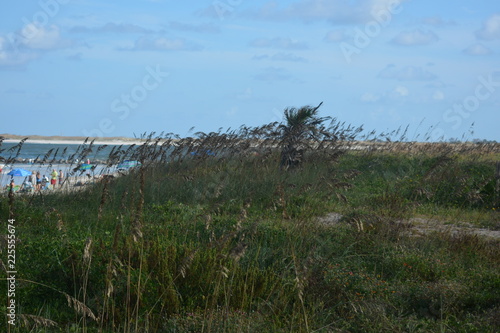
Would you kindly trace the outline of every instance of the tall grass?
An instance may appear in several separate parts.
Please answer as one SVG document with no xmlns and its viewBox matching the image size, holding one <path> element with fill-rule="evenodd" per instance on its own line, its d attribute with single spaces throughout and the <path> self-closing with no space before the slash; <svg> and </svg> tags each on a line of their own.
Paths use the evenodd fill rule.
<svg viewBox="0 0 500 333">
<path fill-rule="evenodd" d="M 144 145 L 114 149 L 105 163 L 110 166 L 125 159 L 139 160 L 142 165 L 121 177 L 106 177 L 77 191 L 29 196 L 14 196 L 0 202 L 0 218 L 15 216 L 18 226 L 18 312 L 22 319 L 11 331 L 72 332 L 341 332 L 421 331 L 498 332 L 500 309 L 499 240 L 479 237 L 468 233 L 450 234 L 439 229 L 423 236 L 413 236 L 408 218 L 416 217 L 458 221 L 476 215 L 476 225 L 500 228 L 498 193 L 495 173 L 499 150 L 498 145 L 473 145 L 425 144 L 402 142 L 355 142 L 350 129 L 333 122 L 330 131 L 335 134 L 310 147 L 299 167 L 286 171 L 280 170 L 280 137 L 277 124 L 213 133 L 197 133 L 191 138 L 180 138 L 173 135 L 144 135 Z M 83 145 L 78 154 L 80 161 L 100 150 L 91 143 Z M 317 219 L 332 212 L 341 214 L 337 220 Z M 52 160 L 57 153 L 53 152 L 45 160 Z M 0 304 L 6 304 L 4 292 Z M 368 149 L 352 150 L 361 145 Z"/>
</svg>

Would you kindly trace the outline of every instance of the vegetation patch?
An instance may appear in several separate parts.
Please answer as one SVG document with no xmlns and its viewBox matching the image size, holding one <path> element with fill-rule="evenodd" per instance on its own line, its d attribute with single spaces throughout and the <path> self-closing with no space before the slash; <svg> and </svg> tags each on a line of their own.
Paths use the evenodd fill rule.
<svg viewBox="0 0 500 333">
<path fill-rule="evenodd" d="M 318 118 L 303 128 L 296 140 L 289 137 L 294 131 L 285 124 L 272 124 L 257 128 L 243 128 L 236 132 L 198 133 L 195 138 L 177 139 L 167 136 L 145 138 L 144 146 L 114 151 L 108 163 L 126 158 L 138 159 L 142 164 L 123 176 L 100 182 L 81 191 L 1 197 L 0 219 L 16 218 L 18 284 L 16 297 L 20 319 L 10 332 L 347 332 L 411 331 L 496 332 L 500 330 L 500 239 L 475 233 L 453 232 L 453 228 L 467 223 L 468 229 L 498 230 L 500 226 L 498 180 L 496 176 L 498 145 L 414 144 L 407 142 L 375 142 L 366 150 L 349 149 L 360 142 L 347 139 L 360 131 Z M 442 226 L 415 238 L 416 218 Z M 6 314 L 7 294 L 2 293 L 0 311 Z M 301 146 L 307 131 L 318 137 Z M 2 236 L 2 251 L 7 248 L 5 231 Z M 86 146 L 87 154 L 99 147 Z M 8 325 L 2 315 L 1 327 Z"/>
</svg>

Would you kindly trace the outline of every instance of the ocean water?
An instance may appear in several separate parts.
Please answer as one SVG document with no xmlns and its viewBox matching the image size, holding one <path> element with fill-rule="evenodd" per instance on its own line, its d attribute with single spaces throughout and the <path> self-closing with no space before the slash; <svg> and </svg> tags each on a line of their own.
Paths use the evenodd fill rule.
<svg viewBox="0 0 500 333">
<path fill-rule="evenodd" d="M 55 160 L 67 159 L 77 152 L 78 148 L 82 145 L 76 144 L 56 144 L 24 143 L 18 153 L 18 149 L 16 149 L 17 143 L 7 143 L 3 142 L 0 146 L 0 161 L 2 157 L 6 159 L 17 156 L 17 159 L 24 160 L 28 163 L 31 158 L 33 160 L 37 158 L 42 159 L 48 152 L 52 150 L 50 158 L 54 157 L 55 152 L 58 152 Z M 92 145 L 92 151 L 87 154 L 87 157 L 91 160 L 106 160 L 115 145 L 108 145 L 104 147 L 99 145 Z M 130 146 L 122 146 L 124 150 Z M 87 143 L 86 148 L 90 147 Z"/>
<path fill-rule="evenodd" d="M 16 147 L 17 143 L 8 143 L 2 142 L 0 146 L 0 167 L 2 167 L 2 172 L 0 172 L 0 189 L 5 187 L 10 181 L 12 177 L 6 174 L 15 168 L 21 168 L 33 172 L 38 172 L 50 178 L 51 169 L 62 170 L 65 175 L 70 176 L 79 176 L 87 172 L 73 171 L 79 164 L 89 162 L 98 166 L 91 172 L 95 175 L 111 173 L 116 171 L 116 166 L 108 168 L 98 162 L 107 160 L 107 159 L 113 148 L 117 145 L 109 145 L 105 147 L 95 144 L 85 158 L 81 160 L 77 159 L 78 144 L 56 144 L 24 143 L 19 151 Z M 50 164 L 41 165 L 38 163 L 33 163 L 36 159 L 41 160 L 52 149 L 49 160 L 55 159 L 54 164 Z M 23 183 L 25 177 L 14 176 L 15 183 L 19 185 Z M 16 162 L 8 164 L 4 161 L 15 158 Z M 121 146 L 125 150 L 130 146 Z M 57 155 L 53 156 L 57 150 Z M 86 145 L 87 149 L 90 146 Z"/>
</svg>

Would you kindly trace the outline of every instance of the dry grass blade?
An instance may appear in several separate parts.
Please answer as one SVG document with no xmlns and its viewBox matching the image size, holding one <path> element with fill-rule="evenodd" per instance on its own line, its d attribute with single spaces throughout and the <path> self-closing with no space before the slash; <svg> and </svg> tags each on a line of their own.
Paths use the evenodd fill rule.
<svg viewBox="0 0 500 333">
<path fill-rule="evenodd" d="M 103 180 L 103 188 L 100 202 L 98 210 L 98 221 L 101 220 L 102 216 L 102 212 L 105 204 L 109 195 L 108 187 L 110 180 L 110 178 L 108 177 L 104 177 Z"/>
<path fill-rule="evenodd" d="M 10 185 L 8 195 L 8 200 L 9 214 L 9 218 L 13 218 L 14 216 L 14 204 L 15 200 L 14 193 L 14 189 L 12 185 Z"/>
<path fill-rule="evenodd" d="M 342 202 L 344 203 L 348 203 L 348 199 L 347 198 L 344 194 L 340 193 L 335 193 L 336 197 Z"/>
<path fill-rule="evenodd" d="M 220 273 L 223 277 L 227 279 L 228 277 L 229 279 L 229 276 L 230 270 L 226 267 L 223 265 L 221 265 L 221 268 Z"/>
<path fill-rule="evenodd" d="M 143 237 L 142 227 L 142 224 L 140 220 L 136 218 L 132 224 L 132 235 L 134 242 L 138 243 L 137 242 Z"/>
<path fill-rule="evenodd" d="M 57 217 L 57 221 L 56 226 L 58 230 L 64 233 L 66 232 L 66 228 L 62 215 L 57 209 L 53 208 L 48 212 L 46 213 L 47 217 L 52 217 L 50 216 L 54 215 Z"/>
<path fill-rule="evenodd" d="M 306 276 L 307 274 L 307 267 L 304 265 L 300 270 L 298 259 L 295 253 L 295 249 L 291 248 L 294 267 L 295 275 L 295 285 L 297 293 L 302 309 L 304 318 L 304 322 L 306 327 L 306 331 L 309 332 L 308 316 L 305 308 L 304 295 L 304 291 L 307 280 Z"/>
<path fill-rule="evenodd" d="M 205 224 L 205 230 L 209 230 L 212 224 L 212 222 L 213 220 L 211 215 L 209 214 L 208 214 L 204 216 Z"/>
<path fill-rule="evenodd" d="M 85 263 L 88 263 L 91 259 L 91 254 L 92 238 L 88 237 L 90 238 L 87 238 L 86 243 L 84 248 L 83 259 Z"/>
<path fill-rule="evenodd" d="M 106 291 L 106 297 L 110 297 L 114 290 L 113 281 L 113 277 L 117 275 L 117 273 L 113 260 L 110 260 L 110 261 L 107 268 L 106 279 L 106 286 L 107 284 Z"/>
<path fill-rule="evenodd" d="M 198 250 L 192 250 L 182 261 L 179 269 L 179 273 L 184 279 L 186 276 L 187 271 L 191 265 L 194 258 Z"/>
<path fill-rule="evenodd" d="M 94 314 L 90 308 L 83 303 L 65 293 L 63 293 L 65 296 L 68 302 L 68 306 L 73 309 L 78 313 L 86 316 L 97 322 L 99 320 L 98 319 Z"/>
<path fill-rule="evenodd" d="M 245 254 L 246 250 L 248 246 L 247 244 L 240 241 L 234 248 L 230 251 L 229 256 L 234 259 L 234 261 L 238 262 Z"/>
<path fill-rule="evenodd" d="M 33 327 L 31 328 L 36 329 L 40 327 L 55 327 L 59 325 L 56 322 L 49 319 L 34 315 L 24 314 L 19 315 L 19 317 L 22 321 L 25 327 Z"/>
</svg>

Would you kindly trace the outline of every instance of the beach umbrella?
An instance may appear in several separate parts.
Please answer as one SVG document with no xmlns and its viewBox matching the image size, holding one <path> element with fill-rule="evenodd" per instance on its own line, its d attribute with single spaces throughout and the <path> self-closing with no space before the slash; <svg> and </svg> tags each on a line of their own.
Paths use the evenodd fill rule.
<svg viewBox="0 0 500 333">
<path fill-rule="evenodd" d="M 135 167 L 141 165 L 141 163 L 137 161 L 130 160 L 126 160 L 118 164 L 117 168 L 120 169 L 126 169 Z"/>
<path fill-rule="evenodd" d="M 32 172 L 21 168 L 16 168 L 7 173 L 7 175 L 14 176 L 28 176 L 32 174 Z"/>
</svg>

